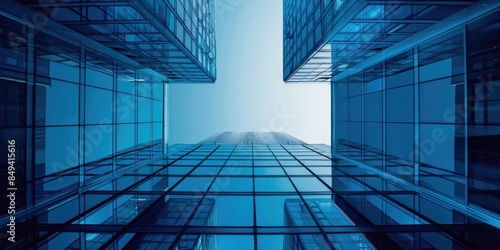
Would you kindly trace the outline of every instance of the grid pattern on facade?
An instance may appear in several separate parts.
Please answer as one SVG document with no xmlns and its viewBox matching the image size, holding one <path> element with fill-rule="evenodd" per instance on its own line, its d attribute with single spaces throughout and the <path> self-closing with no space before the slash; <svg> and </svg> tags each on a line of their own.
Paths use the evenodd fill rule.
<svg viewBox="0 0 500 250">
<path fill-rule="evenodd" d="M 31 8 L 40 19 L 51 18 L 59 23 L 64 25 L 133 59 L 146 67 L 153 69 L 167 77 L 172 81 L 214 82 L 216 77 L 215 63 L 215 1 L 178 0 L 172 1 L 155 0 L 153 1 L 112 1 L 108 2 L 90 1 L 27 1 L 20 1 L 24 6 L 16 6 L 20 8 Z M 37 20 L 27 20 L 37 23 Z"/>
<path fill-rule="evenodd" d="M 329 82 L 331 77 L 353 68 L 368 58 L 380 53 L 390 47 L 456 13 L 476 1 L 433 1 L 429 2 L 407 1 L 377 1 L 377 5 L 371 1 L 337 0 L 339 1 L 284 1 L 284 80 L 288 82 Z"/>
<path fill-rule="evenodd" d="M 170 155 L 161 160 L 127 172 L 123 176 L 115 178 L 82 193 L 67 202 L 53 206 L 21 226 L 26 233 L 25 238 L 32 239 L 31 246 L 45 247 L 62 246 L 97 246 L 107 249 L 114 246 L 151 246 L 173 249 L 177 246 L 194 247 L 213 243 L 222 250 L 237 246 L 243 249 L 281 249 L 285 246 L 295 245 L 297 249 L 327 249 L 337 246 L 353 249 L 365 249 L 371 245 L 385 249 L 422 246 L 438 248 L 453 246 L 482 247 L 485 242 L 462 238 L 464 232 L 469 235 L 488 234 L 494 237 L 497 231 L 448 206 L 444 206 L 412 190 L 344 161 L 328 157 L 329 153 L 311 145 L 178 145 L 172 149 Z M 298 216 L 285 215 L 296 208 L 301 209 Z M 337 216 L 337 220 L 331 218 L 324 220 L 325 214 Z"/>
<path fill-rule="evenodd" d="M 476 205 L 496 213 L 500 212 L 496 205 L 499 180 L 497 174 L 499 150 L 491 144 L 498 140 L 498 87 L 498 63 L 494 63 L 494 55 L 498 53 L 498 36 L 485 38 L 489 32 L 479 35 L 479 27 L 492 33 L 499 32 L 496 26 L 498 10 L 475 21 L 430 40 L 382 62 L 332 83 L 333 96 L 335 111 L 335 138 L 333 144 L 339 154 L 373 167 L 468 205 Z"/>
<path fill-rule="evenodd" d="M 37 35 L 32 37 L 22 30 L 29 27 L 0 14 L 1 25 L 0 100 L 1 108 L 0 117 L 0 137 L 2 141 L 15 140 L 17 144 L 16 182 L 20 190 L 17 197 L 17 216 L 32 213 L 36 206 L 48 206 L 66 199 L 78 191 L 89 188 L 126 169 L 136 167 L 164 154 L 164 113 L 165 77 L 150 69 L 130 67 L 129 61 L 124 62 L 110 55 L 100 54 L 98 48 L 82 46 L 60 38 L 40 30 L 30 30 Z M 7 179 L 7 168 L 2 168 L 2 178 Z M 1 210 L 1 219 L 5 218 L 7 211 Z M 1 181 L 1 187 L 5 190 L 8 184 Z M 1 155 L 1 160 L 7 163 L 6 155 Z M 124 218 L 130 211 L 123 210 Z M 6 150 L 6 144 L 2 144 L 1 149 Z M 2 198 L 2 206 L 8 202 Z"/>
</svg>

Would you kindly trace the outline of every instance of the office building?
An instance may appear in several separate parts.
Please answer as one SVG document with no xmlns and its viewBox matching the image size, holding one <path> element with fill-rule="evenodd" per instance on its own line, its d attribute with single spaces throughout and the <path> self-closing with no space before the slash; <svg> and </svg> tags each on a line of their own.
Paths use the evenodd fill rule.
<svg viewBox="0 0 500 250">
<path fill-rule="evenodd" d="M 500 183 L 498 176 L 500 150 L 494 145 L 500 144 L 498 116 L 500 52 L 500 3 L 496 1 L 306 1 L 285 0 L 283 38 L 284 48 L 284 80 L 290 83 L 330 83 L 332 97 L 332 155 L 379 174 L 388 180 L 404 183 L 432 196 L 429 200 L 449 202 L 464 211 L 466 217 L 433 213 L 427 201 L 408 200 L 410 206 L 419 207 L 415 213 L 430 218 L 442 217 L 451 228 L 482 222 L 493 226 L 498 232 L 500 213 L 499 199 Z M 355 206 L 363 213 L 362 219 L 350 216 L 354 223 L 377 217 L 375 224 L 401 223 L 402 215 L 388 217 L 378 200 L 367 195 L 362 197 L 346 197 L 345 201 L 335 203 L 345 212 Z M 403 248 L 455 248 L 455 245 L 434 245 L 438 240 L 424 237 L 425 233 L 414 232 L 412 236 L 398 236 L 388 233 L 383 234 Z M 360 178 L 360 183 L 354 185 L 334 176 L 338 169 L 334 167 L 333 185 L 336 190 L 356 191 L 375 180 Z M 488 234 L 473 236 L 478 240 L 488 241 Z M 470 233 L 466 233 L 467 237 L 461 241 L 470 243 Z M 387 192 L 396 190 L 380 184 Z M 368 235 L 374 246 L 378 244 Z"/>
<path fill-rule="evenodd" d="M 4 230 L 0 236 L 1 245 L 13 248 L 45 248 L 35 243 L 46 231 L 29 231 L 36 223 L 59 224 L 68 223 L 78 217 L 81 224 L 97 223 L 83 212 L 102 201 L 111 193 L 125 189 L 136 182 L 126 175 L 131 173 L 145 174 L 152 169 L 133 172 L 165 156 L 167 136 L 165 126 L 168 122 L 165 113 L 167 102 L 167 83 L 214 82 L 216 76 L 215 63 L 215 32 L 214 1 L 89 1 L 20 1 L 8 0 L 1 3 L 0 10 L 0 125 L 1 151 L 6 152 L 11 146 L 15 146 L 15 156 L 12 161 L 7 153 L 1 155 L 1 182 L 2 197 L 9 187 L 15 194 L 15 211 L 5 209 L 13 202 L 2 198 L 0 217 L 3 229 L 11 220 L 9 216 L 15 215 L 16 231 L 15 244 L 9 240 Z M 97 242 L 106 241 L 108 234 L 78 234 L 73 233 L 64 234 L 62 241 L 55 239 L 44 247 L 92 248 L 74 241 L 79 237 Z M 124 196 L 113 203 L 121 217 L 128 216 L 146 198 Z M 103 212 L 97 220 L 102 224 L 125 223 L 127 219 L 115 220 L 109 212 Z M 105 195 L 87 196 L 85 192 L 100 188 L 110 191 Z M 127 181 L 112 181 L 120 175 Z"/>
</svg>

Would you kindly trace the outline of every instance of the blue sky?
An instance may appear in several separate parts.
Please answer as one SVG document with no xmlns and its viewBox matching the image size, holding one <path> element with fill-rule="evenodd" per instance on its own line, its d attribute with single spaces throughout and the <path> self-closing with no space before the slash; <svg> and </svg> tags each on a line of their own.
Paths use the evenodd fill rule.
<svg viewBox="0 0 500 250">
<path fill-rule="evenodd" d="M 170 144 L 181 143 L 196 143 L 217 132 L 230 131 L 280 131 L 288 133 L 308 143 L 321 143 L 330 144 L 330 86 L 326 84 L 285 84 L 282 79 L 282 0 L 217 0 L 216 18 L 217 68 L 217 81 L 213 84 L 170 84 L 168 96 L 169 114 L 169 140 Z"/>
</svg>

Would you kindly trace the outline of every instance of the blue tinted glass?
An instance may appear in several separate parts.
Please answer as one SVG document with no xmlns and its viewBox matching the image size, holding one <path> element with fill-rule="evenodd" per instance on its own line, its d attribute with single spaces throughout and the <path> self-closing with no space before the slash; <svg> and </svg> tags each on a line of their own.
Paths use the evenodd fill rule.
<svg viewBox="0 0 500 250">
<path fill-rule="evenodd" d="M 264 175 L 262 176 L 271 175 L 286 175 L 280 167 L 257 167 L 255 168 L 254 169 L 254 174 L 257 175 Z"/>
<path fill-rule="evenodd" d="M 258 249 L 265 250 L 285 249 L 284 248 L 283 244 L 284 240 L 284 235 L 258 235 L 257 238 Z"/>
<path fill-rule="evenodd" d="M 404 159 L 413 160 L 413 154 L 414 156 L 413 147 L 414 143 L 413 130 L 413 124 L 387 124 L 387 146 L 386 150 L 389 155 L 398 157 Z"/>
<path fill-rule="evenodd" d="M 151 139 L 155 140 L 162 139 L 164 130 L 163 132 L 164 127 L 162 123 L 153 123 L 153 138 Z"/>
<path fill-rule="evenodd" d="M 463 84 L 459 83 L 458 85 L 453 82 L 452 78 L 446 78 L 438 80 L 420 84 L 420 116 L 421 122 L 453 123 L 462 119 L 454 116 L 459 112 L 463 112 L 463 95 L 461 94 L 463 91 Z"/>
<path fill-rule="evenodd" d="M 217 249 L 234 249 L 249 250 L 253 250 L 254 248 L 254 240 L 253 236 L 247 235 L 216 235 L 216 239 Z"/>
<path fill-rule="evenodd" d="M 106 73 L 92 69 L 93 68 L 87 68 L 86 71 L 86 84 L 91 86 L 100 87 L 104 88 L 111 89 L 113 85 L 112 76 Z"/>
<path fill-rule="evenodd" d="M 464 154 L 457 151 L 456 146 L 458 142 L 456 136 L 455 127 L 454 125 L 434 124 L 420 124 L 420 161 L 433 166 L 453 172 L 455 172 L 455 154 Z"/>
<path fill-rule="evenodd" d="M 150 122 L 151 120 L 151 113 L 152 109 L 151 108 L 151 99 L 143 98 L 139 97 L 138 100 L 138 121 L 141 122 Z"/>
<path fill-rule="evenodd" d="M 135 122 L 136 99 L 136 97 L 132 95 L 123 94 L 118 92 L 117 97 L 116 106 L 116 110 L 117 122 L 120 123 L 130 123 Z"/>
<path fill-rule="evenodd" d="M 220 175 L 234 176 L 243 175 L 252 175 L 252 168 L 248 167 L 226 166 L 221 170 Z"/>
<path fill-rule="evenodd" d="M 45 141 L 43 143 L 43 147 L 37 148 L 36 163 L 46 167 L 42 168 L 37 168 L 37 176 L 52 174 L 78 165 L 80 156 L 78 144 L 78 127 L 74 126 L 69 127 L 49 127 L 36 129 L 38 134 L 44 134 Z"/>
<path fill-rule="evenodd" d="M 288 179 L 289 178 L 281 177 L 270 177 L 264 178 L 256 177 L 255 180 L 255 191 L 258 192 L 284 192 L 286 191 L 291 192 L 295 191 L 295 190 L 292 185 Z"/>
<path fill-rule="evenodd" d="M 315 177 L 291 177 L 292 180 L 299 192 L 317 192 L 315 191 L 322 192 L 328 192 L 331 190 L 321 182 Z"/>
<path fill-rule="evenodd" d="M 182 180 L 178 186 L 174 188 L 174 191 L 188 191 L 197 193 L 206 191 L 211 183 L 213 179 L 213 177 L 188 177 L 183 180 Z"/>
<path fill-rule="evenodd" d="M 255 201 L 256 199 L 256 204 L 257 226 L 285 226 L 284 213 L 285 201 L 288 199 L 299 199 L 299 196 L 256 196 Z"/>
<path fill-rule="evenodd" d="M 112 109 L 113 111 L 112 102 L 112 92 L 106 90 L 90 87 L 85 87 L 85 109 L 92 112 L 85 112 L 85 122 L 88 124 L 95 124 L 110 123 L 112 120 Z"/>
<path fill-rule="evenodd" d="M 352 97 L 348 99 L 349 101 L 349 112 L 348 116 L 351 121 L 361 121 L 362 113 L 362 97 L 360 96 L 355 96 L 357 97 Z"/>
<path fill-rule="evenodd" d="M 49 77 L 69 81 L 76 83 L 80 82 L 79 81 L 79 68 L 74 66 L 78 64 L 76 63 L 78 62 L 73 62 L 59 63 L 54 61 L 50 61 L 48 65 L 49 69 Z"/>
<path fill-rule="evenodd" d="M 36 118 L 37 116 L 37 124 L 42 125 L 65 125 L 76 124 L 78 123 L 79 99 L 79 86 L 75 84 L 54 80 L 52 80 L 50 86 L 43 86 L 37 85 L 36 89 L 37 93 L 36 97 L 37 101 Z"/>
<path fill-rule="evenodd" d="M 86 150 L 86 154 L 85 161 L 90 162 L 101 159 L 102 158 L 111 156 L 112 152 L 112 132 L 110 127 L 105 127 L 100 125 L 98 126 L 86 126 L 84 131 L 83 138 L 85 138 L 84 145 Z"/>
<path fill-rule="evenodd" d="M 153 119 L 151 119 L 155 122 L 162 122 L 163 116 L 163 102 L 159 101 L 153 101 Z"/>
<path fill-rule="evenodd" d="M 413 74 L 413 70 L 408 70 L 392 75 L 386 77 L 386 88 L 392 88 L 407 85 L 413 84 L 413 78 L 414 78 Z"/>
<path fill-rule="evenodd" d="M 425 66 L 420 67 L 419 71 L 420 73 L 420 81 L 424 82 L 425 81 L 451 76 L 452 74 L 452 60 L 453 59 L 450 58 L 435 62 Z"/>
<path fill-rule="evenodd" d="M 387 117 L 387 122 L 412 122 L 414 117 L 413 102 L 413 86 L 403 87 L 392 89 L 386 91 Z"/>
<path fill-rule="evenodd" d="M 147 123 L 149 124 L 139 124 L 138 127 L 138 143 L 147 143 L 151 141 L 151 124 Z"/>
<path fill-rule="evenodd" d="M 373 147 L 367 150 L 383 150 L 383 128 L 382 123 L 365 123 L 365 134 L 364 132 L 365 138 L 365 144 L 370 147 Z"/>
<path fill-rule="evenodd" d="M 153 85 L 153 98 L 157 100 L 163 100 L 164 98 L 164 92 L 163 94 L 164 88 L 164 84 L 162 83 L 157 83 Z"/>
<path fill-rule="evenodd" d="M 130 94 L 135 94 L 136 85 L 135 80 L 135 70 L 128 69 L 130 70 L 122 70 L 125 72 L 119 72 L 117 78 L 117 89 L 118 91 Z"/>
<path fill-rule="evenodd" d="M 383 108 L 382 92 L 378 92 L 365 95 L 364 106 L 365 117 L 365 121 L 378 122 L 382 122 L 382 118 L 383 118 L 382 114 Z"/>
<path fill-rule="evenodd" d="M 253 189 L 253 180 L 250 178 L 249 178 L 225 176 L 223 177 L 216 177 L 215 181 L 209 191 L 217 193 L 218 192 L 251 192 Z"/>
</svg>

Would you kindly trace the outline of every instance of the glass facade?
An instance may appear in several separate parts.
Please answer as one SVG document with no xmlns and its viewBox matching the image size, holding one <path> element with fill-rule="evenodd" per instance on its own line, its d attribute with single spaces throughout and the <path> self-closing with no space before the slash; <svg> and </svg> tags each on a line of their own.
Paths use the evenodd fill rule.
<svg viewBox="0 0 500 250">
<path fill-rule="evenodd" d="M 332 86 L 336 121 L 334 146 L 337 153 L 371 166 L 456 200 L 464 204 L 473 204 L 497 213 L 499 212 L 494 193 L 498 192 L 499 180 L 494 177 L 499 162 L 496 156 L 499 152 L 491 143 L 499 142 L 495 127 L 496 97 L 495 90 L 499 85 L 495 79 L 498 69 L 496 44 L 500 42 L 498 38 L 476 39 L 486 35 L 481 29 L 495 33 L 500 31 L 495 26 L 498 21 L 498 11 L 487 16 L 462 26 L 447 33 L 418 45 L 409 50 L 362 70 L 357 73 L 334 82 Z"/>
<path fill-rule="evenodd" d="M 477 1 L 473 0 L 463 1 L 407 1 L 333 0 L 322 0 L 306 1 L 284 0 L 283 57 L 284 72 L 283 77 L 286 82 L 330 82 L 331 77 L 349 70 L 373 56 L 378 57 L 385 57 L 385 51 L 401 42 L 410 43 L 415 40 L 413 35 L 420 32 L 449 17 Z"/>
<path fill-rule="evenodd" d="M 459 249 L 463 247 L 442 240 L 444 231 L 437 230 L 429 234 L 412 230 L 434 224 L 452 228 L 467 227 L 483 223 L 492 229 L 478 235 L 468 232 L 465 238 L 455 239 L 474 248 L 482 248 L 474 240 L 491 241 L 490 236 L 499 232 L 500 212 L 498 199 L 500 181 L 497 177 L 500 164 L 498 145 L 498 103 L 499 42 L 500 4 L 496 1 L 290 1 L 284 0 L 284 80 L 290 82 L 331 82 L 332 116 L 332 155 L 360 168 L 345 169 L 333 163 L 332 186 L 334 190 L 333 202 L 359 227 L 365 224 L 385 225 L 398 224 L 412 224 L 408 231 L 396 233 L 385 232 L 376 236 L 365 231 L 364 235 L 375 248 L 404 248 Z M 313 239 L 287 236 L 289 249 L 300 249 Z M 394 183 L 416 191 L 420 194 L 407 196 Z M 376 198 L 370 194 L 374 189 L 388 196 Z M 402 205 L 412 211 L 404 212 L 395 206 Z M 345 178 L 344 174 L 355 176 L 356 182 Z M 437 207 L 449 207 L 447 212 L 435 210 Z M 314 220 L 314 217 L 301 216 L 302 220 Z M 372 174 L 380 175 L 381 181 L 372 178 Z M 379 239 L 387 239 L 390 244 L 382 243 Z M 323 248 L 317 239 L 317 248 Z M 359 211 L 362 215 L 357 215 L 352 209 Z M 344 191 L 353 193 L 343 195 Z"/>
<path fill-rule="evenodd" d="M 147 67 L 152 69 L 169 78 L 170 82 L 214 82 L 216 77 L 215 60 L 215 4 L 213 0 L 159 0 L 137 1 L 110 1 L 106 2 L 89 0 L 79 1 L 63 1 L 49 0 L 41 2 L 33 0 L 29 1 L 16 1 L 24 6 L 16 5 L 10 0 L 5 4 L 15 10 L 26 8 L 31 9 L 33 14 L 25 20 L 43 28 L 48 22 L 53 20 L 85 36 L 111 48 Z M 25 14 L 30 12 L 22 10 Z"/>
<path fill-rule="evenodd" d="M 328 145 L 247 145 L 213 144 L 181 145 L 170 146 L 169 154 L 136 168 L 125 170 L 122 175 L 115 175 L 106 181 L 99 183 L 60 203 L 54 203 L 43 212 L 18 225 L 22 246 L 40 249 L 66 248 L 73 249 L 135 249 L 139 248 L 170 249 L 392 249 L 410 248 L 443 249 L 484 248 L 500 235 L 494 227 L 475 220 L 454 204 L 436 200 L 428 193 L 420 192 L 417 186 L 388 179 L 382 175 L 347 161 L 331 157 Z"/>
<path fill-rule="evenodd" d="M 7 153 L 0 156 L 2 194 L 16 194 L 1 201 L 0 219 L 3 232 L 0 237 L 0 249 L 42 249 L 65 248 L 70 249 L 95 248 L 113 238 L 120 230 L 88 231 L 82 229 L 81 234 L 71 229 L 60 234 L 54 234 L 58 226 L 125 225 L 135 218 L 136 209 L 145 209 L 144 201 L 159 198 L 157 194 L 140 195 L 126 193 L 115 196 L 159 169 L 152 163 L 165 157 L 167 151 L 165 127 L 167 123 L 166 108 L 167 82 L 213 82 L 215 78 L 215 56 L 214 1 L 42 1 L 13 1 L 7 0 L 0 7 L 0 150 Z M 189 249 L 209 248 L 214 244 L 211 236 L 187 237 L 178 242 Z M 182 198 L 173 198 L 157 209 L 165 214 L 164 218 L 150 218 L 151 222 L 167 220 L 173 207 L 190 206 Z M 214 203 L 206 199 L 203 204 L 207 205 L 206 213 L 197 219 L 203 224 L 213 224 Z M 142 184 L 137 190 L 147 189 L 148 185 L 156 188 L 168 180 L 157 177 Z M 145 244 L 155 244 L 157 238 L 138 235 L 129 242 L 140 242 L 143 236 Z M 33 227 L 43 224 L 51 228 L 32 231 Z"/>
</svg>

